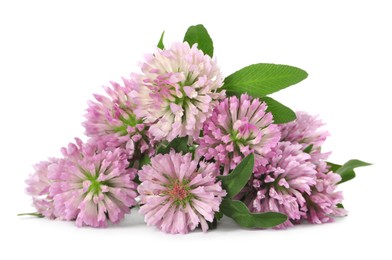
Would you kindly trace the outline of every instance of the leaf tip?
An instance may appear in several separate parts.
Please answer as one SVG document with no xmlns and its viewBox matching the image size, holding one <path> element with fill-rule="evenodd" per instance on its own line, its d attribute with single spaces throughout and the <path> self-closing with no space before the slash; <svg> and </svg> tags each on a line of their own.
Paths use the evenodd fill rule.
<svg viewBox="0 0 392 260">
<path fill-rule="evenodd" d="M 157 45 L 158 48 L 160 49 L 164 49 L 165 47 L 164 46 L 163 39 L 165 34 L 165 30 L 164 30 L 161 35 L 160 39 Z"/>
</svg>

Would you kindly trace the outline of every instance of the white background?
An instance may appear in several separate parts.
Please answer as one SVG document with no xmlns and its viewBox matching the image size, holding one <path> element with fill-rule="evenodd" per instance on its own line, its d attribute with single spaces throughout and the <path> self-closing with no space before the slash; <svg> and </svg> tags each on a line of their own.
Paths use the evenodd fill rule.
<svg viewBox="0 0 392 260">
<path fill-rule="evenodd" d="M 150 1 L 145 0 L 120 2 L 50 1 L 0 1 L 0 120 L 1 228 L 0 259 L 7 259 L 153 259 L 267 259 L 353 259 L 360 257 L 378 259 L 390 259 L 391 211 L 391 110 L 389 90 L 392 86 L 391 73 L 391 10 L 386 1 L 245 1 Z M 185 236 L 164 234 L 152 227 L 144 226 L 142 217 L 135 212 L 119 225 L 104 229 L 78 228 L 71 222 L 16 217 L 16 213 L 33 211 L 30 199 L 24 192 L 24 181 L 32 170 L 31 165 L 50 156 L 59 156 L 59 148 L 83 133 L 82 123 L 87 100 L 92 98 L 92 93 L 102 92 L 101 86 L 137 70 L 137 62 L 143 61 L 143 54 L 153 51 L 162 31 L 166 30 L 165 45 L 173 41 L 181 41 L 188 26 L 204 23 L 214 40 L 215 53 L 225 76 L 247 65 L 259 62 L 289 64 L 306 70 L 310 76 L 303 82 L 273 96 L 291 108 L 317 114 L 326 122 L 331 135 L 325 147 L 326 151 L 333 150 L 331 161 L 342 163 L 353 157 L 374 163 L 372 167 L 357 169 L 357 179 L 341 186 L 346 198 L 344 204 L 349 211 L 348 217 L 323 225 L 302 225 L 283 231 L 266 230 L 254 231 L 241 229 L 228 219 L 223 220 L 218 229 L 204 234 L 198 231 Z"/>
</svg>

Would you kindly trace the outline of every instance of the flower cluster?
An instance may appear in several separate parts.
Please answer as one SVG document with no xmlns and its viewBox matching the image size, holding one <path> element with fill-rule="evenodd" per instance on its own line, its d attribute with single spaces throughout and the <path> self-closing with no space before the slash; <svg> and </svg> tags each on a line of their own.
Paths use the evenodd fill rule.
<svg viewBox="0 0 392 260">
<path fill-rule="evenodd" d="M 120 147 L 126 150 L 130 159 L 135 158 L 140 159 L 143 154 L 154 155 L 154 142 L 148 131 L 149 125 L 145 123 L 143 119 L 136 116 L 134 112 L 136 108 L 135 99 L 135 91 L 136 87 L 131 80 L 123 79 L 124 86 L 114 82 L 111 83 L 112 87 L 104 87 L 108 97 L 96 94 L 94 95 L 96 102 L 90 100 L 86 115 L 86 120 L 83 124 L 86 130 L 86 135 L 91 138 L 91 141 L 98 144 L 101 149 L 114 149 Z"/>
<path fill-rule="evenodd" d="M 280 132 L 278 126 L 273 124 L 273 118 L 271 113 L 266 113 L 267 105 L 261 102 L 257 99 L 253 99 L 244 93 L 239 99 L 235 96 L 225 99 L 217 105 L 213 111 L 211 118 L 203 125 L 203 135 L 199 140 L 200 147 L 197 154 L 204 157 L 208 160 L 215 158 L 217 164 L 223 166 L 225 176 L 231 170 L 241 161 L 243 157 L 251 153 L 255 155 L 256 166 L 267 164 L 267 155 L 271 148 L 277 145 L 280 138 Z"/>
<path fill-rule="evenodd" d="M 177 137 L 181 137 L 188 136 L 192 138 L 198 137 L 203 124 L 210 115 L 215 104 L 226 95 L 220 88 L 223 80 L 216 62 L 206 55 L 194 45 L 191 48 L 188 43 L 173 43 L 170 49 L 162 50 L 158 49 L 154 54 L 147 56 L 146 61 L 142 66 L 142 74 L 135 74 L 133 75 L 139 86 L 136 91 L 136 99 L 139 107 L 134 111 L 140 118 L 145 118 L 146 122 L 151 123 L 150 131 L 156 140 L 166 140 L 170 141 Z"/>
<path fill-rule="evenodd" d="M 185 42 L 173 43 L 170 48 L 164 48 L 163 43 L 141 63 L 141 71 L 123 79 L 123 84 L 112 82 L 110 87 L 104 86 L 105 95 L 94 95 L 95 101 L 89 101 L 83 125 L 88 139 L 84 142 L 78 139 L 61 149 L 62 157 L 49 159 L 36 165 L 35 171 L 26 182 L 28 186 L 26 191 L 31 196 L 38 215 L 51 219 L 74 221 L 77 226 L 106 227 L 111 224 L 120 222 L 133 208 L 138 207 L 147 224 L 168 233 L 185 234 L 200 227 L 204 232 L 214 226 L 223 215 L 233 218 L 240 225 L 249 228 L 285 228 L 304 222 L 319 224 L 333 221 L 334 217 L 347 215 L 342 205 L 343 195 L 337 188 L 338 184 L 353 178 L 353 168 L 368 165 L 355 159 L 342 166 L 326 162 L 330 153 L 322 152 L 322 146 L 329 135 L 323 128 L 321 120 L 304 112 L 295 113 L 275 100 L 264 95 L 278 90 L 285 84 L 306 78 L 306 72 L 292 66 L 269 64 L 257 64 L 246 67 L 224 78 L 214 57 L 212 41 L 203 25 L 190 27 L 185 36 Z M 282 69 L 291 71 L 293 79 L 276 82 L 268 77 L 279 78 Z M 258 82 L 267 82 L 266 89 L 259 88 Z"/>
<path fill-rule="evenodd" d="M 215 179 L 219 173 L 213 164 L 201 162 L 199 166 L 197 162 L 192 159 L 189 153 L 185 155 L 177 154 L 172 151 L 166 155 L 158 155 L 151 159 L 151 166 L 144 167 L 139 173 L 139 177 L 142 182 L 138 189 L 142 205 L 139 211 L 144 215 L 148 225 L 154 225 L 166 232 L 171 233 L 186 233 L 194 229 L 200 224 L 203 231 L 208 230 L 208 225 L 206 221 L 212 222 L 214 218 L 214 214 L 219 211 L 219 206 L 226 193 Z"/>
</svg>

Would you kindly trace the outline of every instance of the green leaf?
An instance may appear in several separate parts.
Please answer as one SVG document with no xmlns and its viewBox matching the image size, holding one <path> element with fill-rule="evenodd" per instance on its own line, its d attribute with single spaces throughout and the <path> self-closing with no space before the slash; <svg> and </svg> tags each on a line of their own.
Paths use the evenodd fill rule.
<svg viewBox="0 0 392 260">
<path fill-rule="evenodd" d="M 372 164 L 368 163 L 358 160 L 354 159 L 349 161 L 342 165 L 340 165 L 328 162 L 329 167 L 330 165 L 330 170 L 338 174 L 342 177 L 342 180 L 338 183 L 340 184 L 350 180 L 356 177 L 356 175 L 354 169 L 358 167 L 368 166 Z"/>
<path fill-rule="evenodd" d="M 163 42 L 163 40 L 165 32 L 164 30 L 161 35 L 160 39 L 157 45 L 158 48 L 163 49 L 165 48 Z"/>
<path fill-rule="evenodd" d="M 296 119 L 296 115 L 294 111 L 277 101 L 272 98 L 268 97 L 261 97 L 260 100 L 266 102 L 267 106 L 268 104 L 267 112 L 271 112 L 273 116 L 274 120 L 274 123 L 279 124 L 287 123 L 292 121 Z"/>
<path fill-rule="evenodd" d="M 359 167 L 367 166 L 371 165 L 371 164 L 358 160 L 350 160 L 340 167 L 336 172 L 337 173 L 341 175 L 342 179 L 339 184 L 347 181 L 352 179 L 356 176 L 354 170 L 352 169 Z"/>
<path fill-rule="evenodd" d="M 184 38 L 184 42 L 188 42 L 190 46 L 193 46 L 196 42 L 198 47 L 198 48 L 211 57 L 213 57 L 213 50 L 214 52 L 213 42 L 205 27 L 201 24 L 193 26 L 190 26 L 187 31 Z"/>
<path fill-rule="evenodd" d="M 308 146 L 302 151 L 309 154 L 312 150 L 313 146 L 313 144 L 312 144 Z"/>
<path fill-rule="evenodd" d="M 244 158 L 230 174 L 226 176 L 221 176 L 217 177 L 222 181 L 222 186 L 227 192 L 227 197 L 231 198 L 238 194 L 247 183 L 249 180 L 252 174 L 254 166 L 254 156 L 253 154 L 249 154 L 248 156 Z"/>
<path fill-rule="evenodd" d="M 220 208 L 222 213 L 227 216 L 231 218 L 241 226 L 248 228 L 270 228 L 278 225 L 283 223 L 287 220 L 287 216 L 283 214 L 274 212 L 256 213 L 250 213 L 248 209 L 244 203 L 237 200 L 223 199 Z"/>
<path fill-rule="evenodd" d="M 216 212 L 214 215 L 214 216 L 218 221 L 223 217 L 223 213 L 219 212 Z"/>
<path fill-rule="evenodd" d="M 344 210 L 344 208 L 343 204 L 339 203 L 335 205 L 337 206 L 335 207 L 339 208 L 343 208 Z"/>
<path fill-rule="evenodd" d="M 140 163 L 139 168 L 141 168 L 145 165 L 150 164 L 151 160 L 150 156 L 148 154 L 144 154 L 146 155 L 143 155 L 139 162 Z"/>
<path fill-rule="evenodd" d="M 192 146 L 188 146 L 188 138 L 186 137 L 182 137 L 180 138 L 176 138 L 169 143 L 161 143 L 159 147 L 157 149 L 157 153 L 165 154 L 170 152 L 171 149 L 173 149 L 177 152 L 179 153 L 180 152 L 186 153 L 190 152 Z"/>
<path fill-rule="evenodd" d="M 327 162 L 328 166 L 329 166 L 329 170 L 336 173 L 338 169 L 342 167 L 342 165 L 335 164 L 330 162 Z"/>
<path fill-rule="evenodd" d="M 232 74 L 225 78 L 223 87 L 222 88 L 227 90 L 227 95 L 242 93 L 247 93 L 254 97 L 263 97 L 267 95 L 278 91 L 287 87 L 298 83 L 308 77 L 308 74 L 303 70 L 292 66 L 275 64 L 268 64 L 260 63 L 248 66 Z"/>
</svg>

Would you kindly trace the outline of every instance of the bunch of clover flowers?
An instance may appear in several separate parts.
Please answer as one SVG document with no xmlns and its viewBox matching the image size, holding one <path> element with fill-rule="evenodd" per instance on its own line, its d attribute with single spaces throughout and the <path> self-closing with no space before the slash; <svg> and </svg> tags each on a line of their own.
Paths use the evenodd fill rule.
<svg viewBox="0 0 392 260">
<path fill-rule="evenodd" d="M 221 72 L 214 54 L 213 42 L 203 25 L 195 25 L 188 29 L 182 42 L 175 42 L 169 48 L 165 48 L 162 36 L 156 49 L 141 62 L 139 72 L 134 72 L 121 83 L 111 82 L 111 86 L 104 86 L 105 95 L 94 94 L 94 101 L 89 101 L 83 124 L 87 138 L 86 143 L 78 139 L 61 149 L 62 157 L 49 159 L 39 163 L 34 167 L 35 172 L 27 179 L 27 193 L 31 196 L 38 215 L 51 219 L 74 221 L 77 226 L 105 227 L 118 223 L 138 207 L 147 224 L 170 234 L 185 234 L 200 227 L 205 233 L 224 215 L 246 228 L 287 228 L 305 221 L 315 224 L 332 222 L 335 217 L 345 216 L 347 212 L 342 206 L 343 194 L 338 190 L 339 185 L 355 177 L 354 168 L 369 165 L 358 160 L 351 160 L 342 166 L 327 161 L 331 153 L 322 151 L 323 145 L 329 135 L 320 119 L 305 112 L 295 112 L 267 95 L 299 82 L 307 77 L 307 73 L 299 68 L 286 65 L 260 63 L 248 66 L 226 77 Z"/>
<path fill-rule="evenodd" d="M 210 120 L 204 124 L 204 132 L 199 141 L 198 154 L 215 161 L 217 167 L 221 167 L 225 176 L 233 164 L 237 165 L 249 154 L 254 154 L 254 163 L 250 169 L 251 175 L 247 185 L 234 198 L 243 202 L 252 213 L 277 212 L 285 214 L 288 218 L 284 223 L 276 226 L 276 228 L 287 228 L 303 220 L 307 220 L 312 223 L 328 222 L 334 220 L 329 216 L 342 216 L 347 213 L 337 207 L 343 200 L 341 192 L 335 192 L 336 185 L 340 180 L 339 175 L 329 172 L 329 168 L 325 161 L 329 153 L 321 154 L 321 146 L 328 134 L 319 128 L 323 125 L 314 117 L 299 111 L 296 121 L 278 126 L 272 124 L 272 117 L 265 110 L 266 104 L 243 94 L 240 99 L 236 97 L 227 98 L 217 105 Z M 322 186 L 326 178 L 335 180 L 328 183 L 328 188 Z M 241 133 L 245 138 L 238 144 L 237 133 Z M 252 142 L 256 137 L 260 137 L 257 142 Z M 310 152 L 303 151 L 310 146 Z M 245 126 L 244 131 L 239 127 Z M 237 134 L 233 138 L 233 132 Z"/>
<path fill-rule="evenodd" d="M 136 205 L 136 190 L 137 184 L 133 181 L 136 176 L 142 181 L 139 190 L 149 187 L 148 182 L 144 183 L 141 158 L 150 157 L 152 165 L 160 155 L 153 157 L 156 152 L 156 144 L 159 139 L 151 129 L 154 125 L 166 119 L 156 119 L 148 122 L 148 116 L 139 116 L 137 111 L 140 110 L 140 93 L 145 87 L 147 80 L 141 84 L 135 79 L 123 79 L 123 86 L 115 82 L 111 82 L 111 87 L 104 87 L 107 96 L 94 94 L 96 101 L 89 101 L 86 116 L 86 121 L 82 124 L 86 129 L 86 135 L 90 138 L 86 144 L 77 139 L 77 145 L 70 144 L 68 148 L 62 150 L 65 157 L 59 159 L 61 163 L 40 170 L 32 175 L 28 190 L 33 190 L 33 185 L 38 182 L 45 184 L 47 194 L 40 192 L 41 199 L 36 197 L 36 193 L 29 192 L 35 199 L 36 208 L 40 214 L 46 213 L 50 218 L 56 218 L 66 220 L 75 220 L 78 226 L 87 225 L 95 227 L 106 227 L 108 222 L 117 223 L 129 212 L 129 208 Z M 188 204 L 188 211 L 191 218 L 190 224 L 185 228 L 164 231 L 172 233 L 184 233 L 197 227 L 200 223 L 204 231 L 208 230 L 207 220 L 211 223 L 214 219 L 214 213 L 218 211 L 220 202 L 225 193 L 222 189 L 219 181 L 215 178 L 218 174 L 214 165 L 198 160 L 191 162 L 195 174 L 187 176 L 189 183 L 192 179 L 199 180 L 199 176 L 204 176 L 204 182 L 187 184 L 185 180 L 173 179 L 162 194 L 175 200 L 167 205 L 174 205 L 180 209 Z M 214 62 L 195 47 L 191 49 L 187 43 L 174 45 L 173 49 L 184 50 L 197 58 L 188 62 L 192 63 L 206 61 L 206 66 L 199 66 L 200 71 L 196 74 L 195 65 L 184 66 L 188 74 L 185 84 L 193 81 L 195 89 L 202 89 L 199 94 L 192 93 L 191 86 L 181 86 L 183 93 L 177 92 L 171 94 L 185 109 L 191 105 L 183 103 L 192 100 L 209 102 L 213 99 L 224 96 L 224 92 L 219 93 L 215 91 L 220 85 L 218 75 L 212 75 L 212 80 L 202 73 L 220 73 Z M 213 109 L 209 103 L 203 109 L 197 108 L 198 124 L 209 116 L 208 111 Z M 105 173 L 109 173 L 114 168 L 115 173 L 128 177 L 123 177 L 124 187 L 116 180 L 106 180 Z M 108 161 L 103 159 L 113 153 L 121 153 L 120 157 L 100 173 L 102 165 Z M 156 84 L 147 85 L 150 98 L 157 94 Z M 201 130 L 191 125 L 196 123 L 194 119 L 184 123 L 188 125 L 188 129 L 195 128 L 194 133 Z M 190 155 L 184 155 L 186 161 L 180 163 L 179 168 L 190 163 Z M 215 189 L 215 194 L 208 203 L 201 202 L 210 196 L 210 192 Z M 122 204 L 120 196 L 126 194 L 132 191 L 132 198 L 121 197 L 126 201 Z M 182 56 L 177 56 L 178 66 L 182 66 Z M 214 93 L 210 91 L 208 84 L 213 84 Z M 183 118 L 192 118 L 187 111 Z M 148 207 L 148 203 L 142 207 L 141 212 Z M 165 96 L 164 91 L 158 91 L 158 94 Z M 106 200 L 106 194 L 111 191 L 112 193 Z M 141 194 L 141 203 L 145 200 Z M 121 167 L 115 168 L 119 162 Z M 43 172 L 46 178 L 41 178 Z M 38 181 L 31 181 L 40 177 Z M 203 188 L 207 193 L 203 195 Z M 176 136 L 185 136 L 177 133 Z M 126 185 L 126 180 L 131 182 Z M 188 95 L 186 99 L 183 94 Z"/>
</svg>

